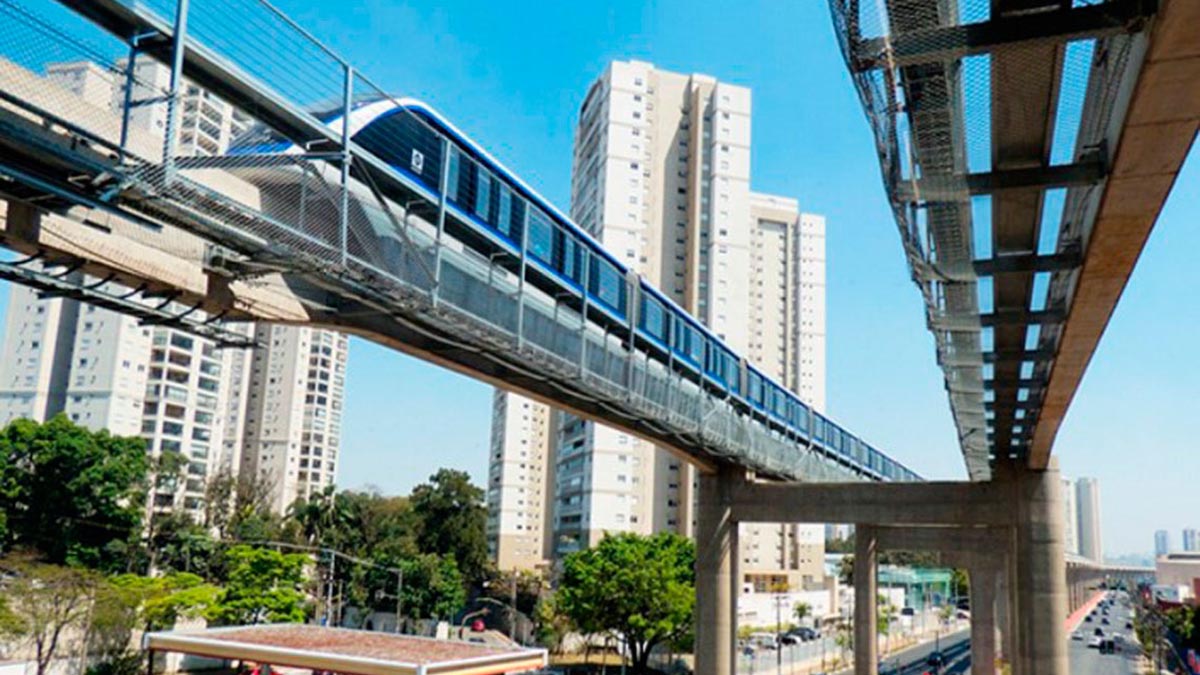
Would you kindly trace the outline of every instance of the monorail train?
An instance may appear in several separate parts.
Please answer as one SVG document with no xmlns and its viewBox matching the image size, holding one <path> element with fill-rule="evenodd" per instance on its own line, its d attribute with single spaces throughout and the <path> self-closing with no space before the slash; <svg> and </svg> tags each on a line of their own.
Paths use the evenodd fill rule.
<svg viewBox="0 0 1200 675">
<path fill-rule="evenodd" d="M 447 210 L 446 229 L 453 237 L 489 256 L 499 247 L 516 258 L 525 252 L 527 278 L 554 297 L 575 296 L 588 311 L 588 318 L 602 323 L 624 339 L 633 338 L 668 367 L 732 401 L 744 411 L 783 431 L 812 442 L 836 461 L 878 480 L 918 480 L 915 474 L 805 405 L 797 396 L 755 368 L 669 298 L 626 267 L 583 230 L 430 106 L 413 99 L 378 98 L 355 101 L 348 121 L 351 141 L 393 169 L 407 186 L 436 204 L 444 198 Z M 279 153 L 303 151 L 289 141 L 261 127 L 240 139 L 230 153 Z M 343 131 L 343 111 L 339 108 L 313 114 L 339 136 Z"/>
</svg>

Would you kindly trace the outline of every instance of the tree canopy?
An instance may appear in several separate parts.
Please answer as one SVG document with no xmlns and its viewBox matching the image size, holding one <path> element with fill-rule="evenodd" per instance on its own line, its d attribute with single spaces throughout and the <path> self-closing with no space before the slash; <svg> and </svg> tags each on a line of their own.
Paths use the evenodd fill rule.
<svg viewBox="0 0 1200 675">
<path fill-rule="evenodd" d="M 124 566 L 125 543 L 140 534 L 148 467 L 144 440 L 116 437 L 103 430 L 91 431 L 59 415 L 43 424 L 26 419 L 16 419 L 0 430 L 0 513 L 5 513 L 0 531 L 6 544 L 38 549 L 50 562 L 79 564 L 100 568 Z"/>
<path fill-rule="evenodd" d="M 664 533 L 649 537 L 628 533 L 606 536 L 596 547 L 572 553 L 564 559 L 561 580 L 556 599 L 563 612 L 584 633 L 609 633 L 625 640 L 635 671 L 646 672 L 649 652 L 657 644 L 680 637 L 691 628 L 695 601 L 694 580 L 695 549 L 692 541 L 674 534 Z"/>
<path fill-rule="evenodd" d="M 223 625 L 241 624 L 299 622 L 305 619 L 307 610 L 303 588 L 305 566 L 309 559 L 304 554 L 287 554 L 268 549 L 239 545 L 229 549 L 225 554 L 228 571 L 228 581 L 208 614 L 210 620 Z"/>
<path fill-rule="evenodd" d="M 478 582 L 485 578 L 489 565 L 486 535 L 486 510 L 483 490 L 471 483 L 467 472 L 441 468 L 427 483 L 416 486 L 410 498 L 411 507 L 417 519 L 417 544 L 422 552 L 452 556 L 459 570 L 469 582 Z"/>
</svg>

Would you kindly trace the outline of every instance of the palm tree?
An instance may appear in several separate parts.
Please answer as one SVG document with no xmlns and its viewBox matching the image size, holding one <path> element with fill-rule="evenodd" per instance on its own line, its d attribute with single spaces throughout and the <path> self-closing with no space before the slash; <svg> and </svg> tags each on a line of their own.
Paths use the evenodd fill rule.
<svg viewBox="0 0 1200 675">
<path fill-rule="evenodd" d="M 335 490 L 335 486 L 329 485 L 321 491 L 310 494 L 307 500 L 298 498 L 289 509 L 289 516 L 298 523 L 307 542 L 311 545 L 320 545 L 335 526 L 338 518 Z"/>
<path fill-rule="evenodd" d="M 877 629 L 879 633 L 885 636 L 884 654 L 888 653 L 890 646 L 890 627 L 896 616 L 896 608 L 888 600 L 885 595 L 880 594 L 878 597 Z"/>
<path fill-rule="evenodd" d="M 811 607 L 809 603 L 805 602 L 800 602 L 794 606 L 794 615 L 798 624 L 802 624 L 805 618 L 807 618 L 811 613 Z"/>
</svg>

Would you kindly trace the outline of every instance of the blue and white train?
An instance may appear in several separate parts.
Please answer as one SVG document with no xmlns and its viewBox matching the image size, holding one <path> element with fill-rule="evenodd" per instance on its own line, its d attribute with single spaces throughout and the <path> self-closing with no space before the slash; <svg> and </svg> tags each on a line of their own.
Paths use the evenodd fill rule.
<svg viewBox="0 0 1200 675">
<path fill-rule="evenodd" d="M 435 110 L 417 99 L 358 100 L 351 109 L 349 134 L 354 143 L 394 170 L 405 187 L 436 203 L 444 196 L 447 210 L 446 233 L 488 258 L 503 250 L 516 259 L 526 251 L 526 280 L 556 298 L 574 298 L 577 307 L 622 339 L 629 339 L 631 309 L 635 309 L 634 341 L 670 368 L 734 402 L 747 414 L 815 444 L 836 461 L 879 480 L 918 480 L 917 475 L 813 410 L 791 392 L 760 372 L 656 288 L 629 270 L 582 229 Z M 256 154 L 302 152 L 290 141 L 262 128 L 249 132 L 231 152 Z M 343 134 L 343 112 L 339 109 L 313 113 L 337 135 Z"/>
</svg>

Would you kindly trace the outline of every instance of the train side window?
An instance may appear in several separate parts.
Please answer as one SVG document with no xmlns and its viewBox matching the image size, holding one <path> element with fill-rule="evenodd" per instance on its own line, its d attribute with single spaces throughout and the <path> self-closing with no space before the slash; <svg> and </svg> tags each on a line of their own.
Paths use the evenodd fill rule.
<svg viewBox="0 0 1200 675">
<path fill-rule="evenodd" d="M 458 148 L 452 146 L 449 155 L 448 177 L 446 189 L 446 199 L 454 203 L 458 201 L 459 186 L 461 170 L 461 153 Z"/>
<path fill-rule="evenodd" d="M 591 292 L 600 300 L 622 315 L 625 310 L 625 285 L 624 280 L 617 270 L 609 261 L 598 256 L 592 256 L 591 269 L 589 273 L 589 284 Z"/>
<path fill-rule="evenodd" d="M 483 221 L 487 222 L 489 218 L 490 199 L 492 183 L 492 178 L 489 172 L 480 167 L 477 175 L 474 211 Z"/>
<path fill-rule="evenodd" d="M 687 330 L 688 336 L 688 355 L 697 363 L 701 363 L 703 358 L 704 343 L 704 339 L 699 331 L 688 325 Z"/>
<path fill-rule="evenodd" d="M 526 251 L 542 262 L 548 264 L 553 264 L 554 233 L 552 225 L 548 218 L 538 209 L 530 207 L 527 212 L 527 228 Z"/>
<path fill-rule="evenodd" d="M 748 374 L 749 394 L 751 402 L 761 405 L 762 397 L 762 384 L 760 376 L 756 372 L 751 372 Z"/>
<path fill-rule="evenodd" d="M 511 224 L 512 198 L 511 192 L 507 186 L 500 184 L 498 187 L 498 205 L 495 223 L 498 230 L 502 233 L 512 238 Z"/>
<path fill-rule="evenodd" d="M 581 281 L 581 247 L 573 235 L 560 228 L 556 227 L 558 236 L 561 243 L 558 249 L 558 258 L 556 266 L 566 277 L 576 282 Z"/>
<path fill-rule="evenodd" d="M 641 306 L 640 324 L 642 329 L 655 338 L 662 340 L 665 333 L 665 313 L 661 304 L 655 299 L 643 293 L 642 297 Z"/>
</svg>

